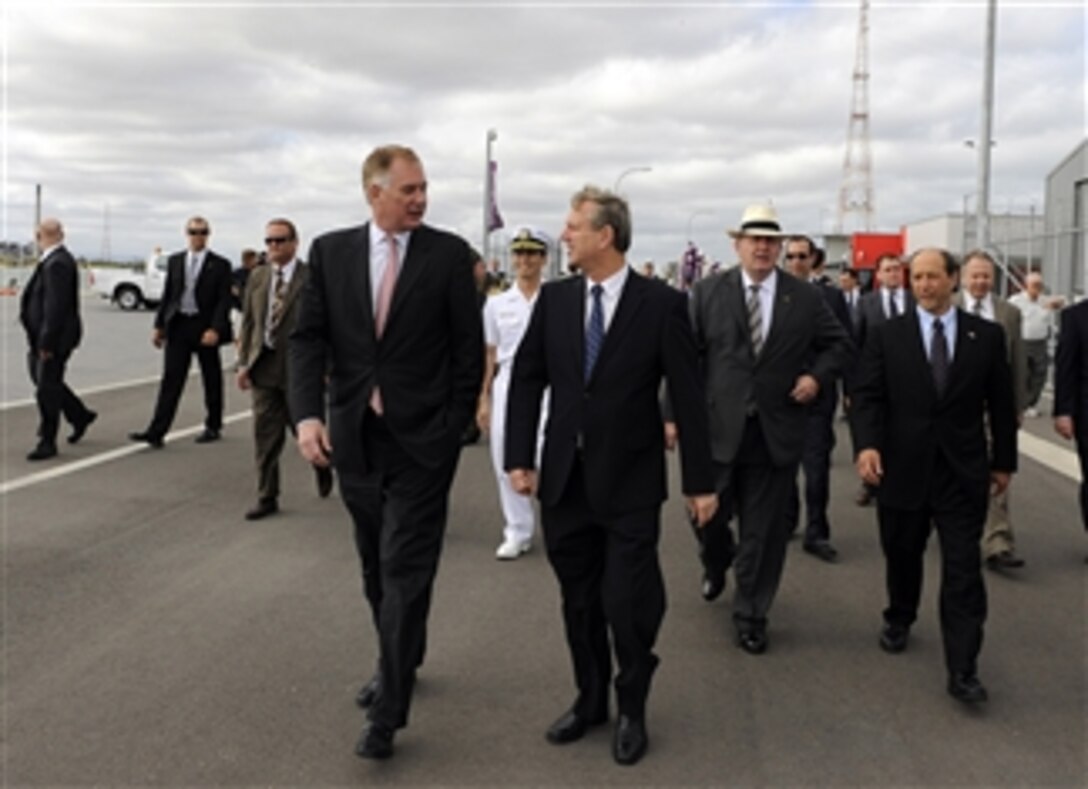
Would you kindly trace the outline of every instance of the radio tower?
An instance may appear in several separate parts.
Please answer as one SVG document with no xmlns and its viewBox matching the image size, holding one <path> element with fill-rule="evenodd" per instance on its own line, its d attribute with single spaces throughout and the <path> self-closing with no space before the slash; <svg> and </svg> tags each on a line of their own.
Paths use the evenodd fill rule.
<svg viewBox="0 0 1088 789">
<path fill-rule="evenodd" d="M 847 214 L 856 214 L 860 220 L 859 224 L 867 231 L 872 229 L 874 209 L 869 123 L 869 111 L 868 22 L 869 0 L 861 0 L 855 63 L 852 80 L 853 86 L 848 128 L 847 146 L 844 160 L 842 184 L 840 189 L 836 229 L 839 234 L 844 233 Z"/>
<path fill-rule="evenodd" d="M 103 225 L 103 235 L 101 253 L 101 262 L 111 262 L 111 240 L 110 213 L 109 203 L 104 204 Z"/>
</svg>

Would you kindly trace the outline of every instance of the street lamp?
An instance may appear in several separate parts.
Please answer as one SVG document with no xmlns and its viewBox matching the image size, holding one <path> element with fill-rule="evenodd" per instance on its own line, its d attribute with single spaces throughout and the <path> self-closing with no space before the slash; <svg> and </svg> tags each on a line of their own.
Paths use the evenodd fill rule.
<svg viewBox="0 0 1088 789">
<path fill-rule="evenodd" d="M 636 166 L 625 169 L 616 179 L 613 190 L 614 193 L 619 194 L 619 188 L 621 183 L 625 177 L 633 173 L 644 172 L 651 172 L 653 167 L 647 166 Z"/>
<path fill-rule="evenodd" d="M 708 209 L 697 209 L 690 214 L 687 221 L 686 238 L 690 243 L 692 240 L 692 230 L 691 230 L 693 221 L 697 216 L 704 215 L 713 215 L 714 212 Z"/>
</svg>

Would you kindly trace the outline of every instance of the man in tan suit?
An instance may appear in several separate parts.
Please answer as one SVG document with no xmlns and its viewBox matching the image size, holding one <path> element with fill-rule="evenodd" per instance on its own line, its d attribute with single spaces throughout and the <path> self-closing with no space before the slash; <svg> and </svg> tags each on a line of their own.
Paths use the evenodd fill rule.
<svg viewBox="0 0 1088 789">
<path fill-rule="evenodd" d="M 258 497 L 256 505 L 244 514 L 247 520 L 261 519 L 278 511 L 279 479 L 279 460 L 285 441 L 285 431 L 294 429 L 288 406 L 288 388 L 287 339 L 297 320 L 298 296 L 309 274 L 308 267 L 296 257 L 298 239 L 295 226 L 287 219 L 277 218 L 268 222 L 265 231 L 268 265 L 256 267 L 251 271 L 243 297 L 237 378 L 238 388 L 252 392 L 254 434 L 258 475 Z M 331 468 L 315 466 L 319 496 L 327 497 L 333 485 Z"/>
<path fill-rule="evenodd" d="M 955 297 L 955 304 L 964 310 L 999 324 L 1004 330 L 1013 382 L 1016 413 L 1021 422 L 1028 400 L 1028 370 L 1026 353 L 1021 331 L 1021 314 L 1018 308 L 992 292 L 995 278 L 995 262 L 989 254 L 981 250 L 973 250 L 965 256 L 960 290 Z M 982 551 L 987 567 L 992 570 L 1018 568 L 1024 565 L 1024 560 L 1015 553 L 1015 539 L 1008 512 L 1008 489 L 1001 493 L 991 496 L 982 541 Z"/>
</svg>

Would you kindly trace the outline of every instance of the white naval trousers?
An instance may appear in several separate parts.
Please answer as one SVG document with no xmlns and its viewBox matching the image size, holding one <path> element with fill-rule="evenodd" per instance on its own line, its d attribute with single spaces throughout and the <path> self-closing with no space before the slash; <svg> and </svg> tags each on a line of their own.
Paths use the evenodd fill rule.
<svg viewBox="0 0 1088 789">
<path fill-rule="evenodd" d="M 503 532 L 504 541 L 524 542 L 531 540 L 535 530 L 535 515 L 532 496 L 518 494 L 513 490 L 508 475 L 503 469 L 503 458 L 506 412 L 512 362 L 501 366 L 492 383 L 490 431 L 490 450 L 498 487 L 505 526 Z M 546 391 L 542 400 L 537 442 L 536 463 L 538 470 L 543 443 L 543 427 L 546 423 L 549 397 Z"/>
</svg>

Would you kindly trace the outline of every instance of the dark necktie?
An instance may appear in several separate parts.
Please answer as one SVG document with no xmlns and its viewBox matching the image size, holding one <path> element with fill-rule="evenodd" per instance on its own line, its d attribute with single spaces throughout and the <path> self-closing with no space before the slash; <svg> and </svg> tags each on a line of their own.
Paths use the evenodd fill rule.
<svg viewBox="0 0 1088 789">
<path fill-rule="evenodd" d="M 584 378 L 587 383 L 590 378 L 604 339 L 605 332 L 604 325 L 604 314 L 602 301 L 603 287 L 599 284 L 594 284 L 591 289 L 593 300 L 589 322 L 585 336 Z"/>
<path fill-rule="evenodd" d="M 896 298 L 897 290 L 893 289 L 889 290 L 888 309 L 888 318 L 896 318 L 900 314 Z"/>
<path fill-rule="evenodd" d="M 978 316 L 983 316 L 983 303 L 982 299 L 976 299 L 973 309 L 973 313 Z"/>
<path fill-rule="evenodd" d="M 949 366 L 949 351 L 947 339 L 944 330 L 944 323 L 938 318 L 933 321 L 933 330 L 930 353 L 930 362 L 932 370 L 933 379 L 939 396 L 943 394 L 947 382 Z"/>
</svg>

